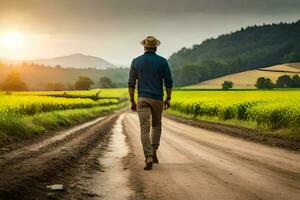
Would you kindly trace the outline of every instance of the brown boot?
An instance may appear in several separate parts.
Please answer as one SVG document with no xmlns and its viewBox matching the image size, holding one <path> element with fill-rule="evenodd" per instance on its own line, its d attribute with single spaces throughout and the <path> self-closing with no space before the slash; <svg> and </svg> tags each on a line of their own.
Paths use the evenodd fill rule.
<svg viewBox="0 0 300 200">
<path fill-rule="evenodd" d="M 153 163 L 158 164 L 159 162 L 157 156 L 157 151 L 154 147 L 153 150 Z"/>
<path fill-rule="evenodd" d="M 153 166 L 153 157 L 152 156 L 148 156 L 145 161 L 146 165 L 144 168 L 144 170 L 151 170 Z"/>
</svg>

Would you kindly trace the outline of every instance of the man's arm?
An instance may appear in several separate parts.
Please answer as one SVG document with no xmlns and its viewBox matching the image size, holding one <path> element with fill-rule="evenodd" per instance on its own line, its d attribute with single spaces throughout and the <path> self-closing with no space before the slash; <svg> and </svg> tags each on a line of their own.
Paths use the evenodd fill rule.
<svg viewBox="0 0 300 200">
<path fill-rule="evenodd" d="M 166 92 L 167 96 L 164 102 L 164 109 L 168 109 L 171 105 L 170 103 L 171 99 L 172 88 L 166 88 Z"/>
<path fill-rule="evenodd" d="M 135 101 L 134 98 L 134 96 L 135 88 L 128 88 L 129 96 L 130 97 L 130 101 Z"/>
<path fill-rule="evenodd" d="M 136 111 L 136 103 L 134 99 L 134 95 L 136 82 L 137 78 L 137 74 L 134 64 L 134 59 L 131 64 L 129 75 L 128 88 L 129 95 L 131 103 L 131 109 L 134 111 Z"/>
<path fill-rule="evenodd" d="M 168 63 L 166 60 L 166 63 L 164 71 L 164 81 L 166 90 L 166 94 L 167 94 L 166 98 L 164 102 L 164 109 L 166 109 L 170 107 L 172 105 L 170 104 L 172 92 L 173 81 L 171 71 Z"/>
<path fill-rule="evenodd" d="M 135 88 L 128 88 L 129 96 L 130 96 L 131 108 L 132 111 L 136 111 L 136 107 L 137 107 L 136 103 L 134 99 L 134 94 Z"/>
</svg>

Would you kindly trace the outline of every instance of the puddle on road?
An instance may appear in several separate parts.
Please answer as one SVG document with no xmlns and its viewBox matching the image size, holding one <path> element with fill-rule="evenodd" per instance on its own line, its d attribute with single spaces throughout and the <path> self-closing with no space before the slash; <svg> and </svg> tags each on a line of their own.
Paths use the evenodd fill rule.
<svg viewBox="0 0 300 200">
<path fill-rule="evenodd" d="M 104 166 L 104 172 L 99 172 L 94 176 L 93 181 L 93 193 L 99 195 L 100 199 L 110 200 L 123 199 L 128 199 L 134 192 L 129 188 L 128 183 L 129 171 L 124 169 L 122 162 L 122 158 L 128 154 L 129 150 L 126 141 L 126 137 L 123 133 L 123 127 L 122 122 L 124 115 L 121 115 L 115 124 L 112 130 L 113 132 L 109 146 L 105 152 L 104 155 L 99 158 L 99 162 Z"/>
</svg>

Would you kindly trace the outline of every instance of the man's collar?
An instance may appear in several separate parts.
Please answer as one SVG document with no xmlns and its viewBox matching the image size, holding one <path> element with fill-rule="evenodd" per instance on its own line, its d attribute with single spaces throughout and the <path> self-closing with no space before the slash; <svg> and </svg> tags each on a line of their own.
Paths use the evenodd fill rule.
<svg viewBox="0 0 300 200">
<path fill-rule="evenodd" d="M 145 51 L 144 54 L 156 54 L 156 52 L 154 51 Z"/>
</svg>

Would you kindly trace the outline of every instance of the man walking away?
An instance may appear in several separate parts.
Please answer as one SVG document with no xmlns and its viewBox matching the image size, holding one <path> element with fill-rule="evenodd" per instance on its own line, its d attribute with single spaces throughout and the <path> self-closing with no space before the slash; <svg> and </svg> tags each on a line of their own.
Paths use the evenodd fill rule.
<svg viewBox="0 0 300 200">
<path fill-rule="evenodd" d="M 145 53 L 137 58 L 133 59 L 130 70 L 128 85 L 131 104 L 131 108 L 134 112 L 137 110 L 140 123 L 141 135 L 141 140 L 145 157 L 146 166 L 143 168 L 146 170 L 151 170 L 154 163 L 158 163 L 156 152 L 160 143 L 162 125 L 161 121 L 163 108 L 166 109 L 170 107 L 171 91 L 173 82 L 171 72 L 168 63 L 166 59 L 156 54 L 157 47 L 160 45 L 160 41 L 153 36 L 149 36 L 140 43 L 144 48 Z M 138 79 L 138 98 L 137 105 L 134 99 L 134 93 L 136 82 Z M 167 97 L 163 102 L 163 81 L 165 85 Z M 151 128 L 151 137 L 150 134 L 150 126 Z"/>
</svg>

